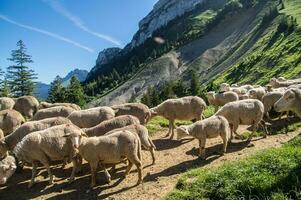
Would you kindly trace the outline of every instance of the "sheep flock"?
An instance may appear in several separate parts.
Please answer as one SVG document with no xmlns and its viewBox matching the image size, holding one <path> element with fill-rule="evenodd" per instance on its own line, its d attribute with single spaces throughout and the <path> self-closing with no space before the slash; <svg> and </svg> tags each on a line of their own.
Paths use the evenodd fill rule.
<svg viewBox="0 0 301 200">
<path fill-rule="evenodd" d="M 301 118 L 301 79 L 287 80 L 281 77 L 271 79 L 269 84 L 265 86 L 251 85 L 243 85 L 222 83 L 217 91 L 208 91 L 206 100 L 196 96 L 190 96 L 179 98 L 169 99 L 152 108 L 140 103 L 129 103 L 118 105 L 81 109 L 78 105 L 67 103 L 57 103 L 39 102 L 35 97 L 25 96 L 17 98 L 0 97 L 0 185 L 5 185 L 15 173 L 21 173 L 23 166 L 30 166 L 32 170 L 31 180 L 28 187 L 34 187 L 38 164 L 42 165 L 47 171 L 50 186 L 54 182 L 51 169 L 52 161 L 60 162 L 62 171 L 67 163 L 72 163 L 73 168 L 70 175 L 69 182 L 76 182 L 76 173 L 90 173 L 82 170 L 82 162 L 87 162 L 90 167 L 91 180 L 90 187 L 93 188 L 96 184 L 96 175 L 99 167 L 103 170 L 108 184 L 111 180 L 111 173 L 115 172 L 115 165 L 127 165 L 124 176 L 130 173 L 133 165 L 137 168 L 137 184 L 141 184 L 143 180 L 143 159 L 141 155 L 142 150 L 149 151 L 153 161 L 152 165 L 156 164 L 156 147 L 150 137 L 146 125 L 154 116 L 161 116 L 169 120 L 169 129 L 167 135 L 172 143 L 175 134 L 180 142 L 185 136 L 199 140 L 199 155 L 201 159 L 206 159 L 206 139 L 221 137 L 223 144 L 221 154 L 227 153 L 227 148 L 235 136 L 244 139 L 238 131 L 239 125 L 247 125 L 251 127 L 251 133 L 247 141 L 251 140 L 256 130 L 261 127 L 264 132 L 264 137 L 268 137 L 267 121 L 272 124 L 276 121 L 269 116 L 271 112 L 278 113 L 279 117 L 290 117 L 289 112 Z M 205 118 L 204 111 L 210 104 L 215 110 L 213 116 Z M 176 127 L 175 120 L 194 120 L 192 124 Z M 112 166 L 112 170 L 108 171 Z"/>
</svg>

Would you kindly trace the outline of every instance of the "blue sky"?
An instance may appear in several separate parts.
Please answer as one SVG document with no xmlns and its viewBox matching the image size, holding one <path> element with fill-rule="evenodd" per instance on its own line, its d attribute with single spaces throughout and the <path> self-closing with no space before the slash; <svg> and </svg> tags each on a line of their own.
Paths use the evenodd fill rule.
<svg viewBox="0 0 301 200">
<path fill-rule="evenodd" d="M 130 41 L 133 35 L 138 29 L 138 22 L 150 12 L 157 0 L 0 0 L 0 68 L 5 69 L 12 63 L 6 59 L 10 57 L 11 50 L 15 50 L 17 41 L 22 39 L 27 47 L 30 54 L 34 62 L 29 65 L 38 75 L 38 80 L 46 83 L 50 83 L 56 75 L 64 76 L 70 71 L 75 68 L 85 69 L 89 71 L 95 64 L 98 53 L 104 48 L 117 46 L 122 47 Z"/>
</svg>

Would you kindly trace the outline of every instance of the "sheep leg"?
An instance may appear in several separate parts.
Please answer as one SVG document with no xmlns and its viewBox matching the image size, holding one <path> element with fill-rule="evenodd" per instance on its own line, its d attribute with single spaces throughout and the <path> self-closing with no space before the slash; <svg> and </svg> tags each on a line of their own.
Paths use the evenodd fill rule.
<svg viewBox="0 0 301 200">
<path fill-rule="evenodd" d="M 174 135 L 174 131 L 175 127 L 174 120 L 171 120 L 171 129 L 172 135 L 171 133 L 170 139 L 173 139 Z"/>
<path fill-rule="evenodd" d="M 253 126 L 253 128 L 252 132 L 247 141 L 251 141 L 252 138 L 254 134 L 257 129 L 258 124 L 254 123 Z"/>
<path fill-rule="evenodd" d="M 221 154 L 221 155 L 225 155 L 223 154 L 226 153 L 227 146 L 228 142 L 227 135 L 228 134 L 224 133 L 221 135 L 223 142 L 223 148 Z"/>
<path fill-rule="evenodd" d="M 238 125 L 240 123 L 236 123 L 234 124 L 233 125 L 233 130 L 232 130 L 234 133 L 239 139 L 243 140 L 243 137 L 237 133 Z"/>
<path fill-rule="evenodd" d="M 76 156 L 77 166 L 76 173 L 80 173 L 82 170 L 82 163 L 83 161 L 81 156 L 79 155 Z"/>
<path fill-rule="evenodd" d="M 53 178 L 54 180 L 50 167 L 49 162 L 46 156 L 44 154 L 41 158 L 40 162 L 44 165 L 47 170 L 49 178 L 49 184 L 53 184 Z"/>
<path fill-rule="evenodd" d="M 28 188 L 31 188 L 33 185 L 35 181 L 35 179 L 37 172 L 37 164 L 38 163 L 34 162 L 32 164 L 32 175 L 31 180 L 28 186 Z"/>
<path fill-rule="evenodd" d="M 166 136 L 167 138 L 170 134 L 172 129 L 172 123 L 170 119 L 169 122 L 169 128 L 168 132 Z"/>
<path fill-rule="evenodd" d="M 91 174 L 91 188 L 93 188 L 96 184 L 96 175 L 98 163 L 96 162 L 90 162 Z"/>
<path fill-rule="evenodd" d="M 205 148 L 206 138 L 201 139 L 203 140 L 199 140 L 199 156 L 202 157 L 200 158 L 205 160 L 206 159 L 206 155 Z"/>
<path fill-rule="evenodd" d="M 272 121 L 272 119 L 270 117 L 269 112 L 265 112 L 267 113 L 265 114 L 268 120 Z"/>
<path fill-rule="evenodd" d="M 151 147 L 150 151 L 152 158 L 152 165 L 154 165 L 156 160 L 155 158 L 155 154 L 154 149 L 155 148 Z"/>
<path fill-rule="evenodd" d="M 77 165 L 78 161 L 77 163 L 77 158 L 73 158 L 72 161 L 73 166 L 71 175 L 69 181 L 69 183 L 73 182 L 75 178 L 75 173 L 77 169 Z"/>
<path fill-rule="evenodd" d="M 65 158 L 62 165 L 61 169 L 63 170 L 67 164 L 68 162 L 68 158 Z"/>
<path fill-rule="evenodd" d="M 131 169 L 133 165 L 132 161 L 129 160 L 128 163 L 128 165 L 124 174 L 124 176 L 127 176 L 130 172 Z"/>
<path fill-rule="evenodd" d="M 265 134 L 263 137 L 266 138 L 269 133 L 268 132 L 266 124 L 264 120 L 262 120 L 261 119 L 260 124 L 264 130 Z"/>
<path fill-rule="evenodd" d="M 111 181 L 111 176 L 104 165 L 100 163 L 99 162 L 100 167 L 104 170 L 105 176 L 107 180 L 108 185 Z"/>
</svg>

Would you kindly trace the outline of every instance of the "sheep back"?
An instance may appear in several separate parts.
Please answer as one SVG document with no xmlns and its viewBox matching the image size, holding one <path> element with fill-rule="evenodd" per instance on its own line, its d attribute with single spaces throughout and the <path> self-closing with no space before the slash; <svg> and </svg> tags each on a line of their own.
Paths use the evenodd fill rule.
<svg viewBox="0 0 301 200">
<path fill-rule="evenodd" d="M 129 115 L 123 115 L 116 117 L 102 122 L 99 124 L 90 128 L 84 128 L 83 130 L 89 137 L 94 136 L 99 136 L 103 135 L 108 132 L 115 129 L 127 126 L 133 124 L 139 124 L 139 119 L 133 116 Z"/>
<path fill-rule="evenodd" d="M 145 124 L 149 121 L 151 117 L 151 113 L 149 107 L 141 103 L 127 103 L 125 104 L 124 104 L 112 106 L 110 107 L 115 111 L 115 115 L 117 116 L 124 115 L 132 115 L 138 118 L 141 124 Z"/>
<path fill-rule="evenodd" d="M 32 119 L 33 120 L 40 120 L 48 118 L 57 117 L 68 117 L 74 110 L 73 108 L 62 106 L 55 106 L 57 107 L 52 107 L 43 109 L 38 111 L 34 116 Z"/>
</svg>

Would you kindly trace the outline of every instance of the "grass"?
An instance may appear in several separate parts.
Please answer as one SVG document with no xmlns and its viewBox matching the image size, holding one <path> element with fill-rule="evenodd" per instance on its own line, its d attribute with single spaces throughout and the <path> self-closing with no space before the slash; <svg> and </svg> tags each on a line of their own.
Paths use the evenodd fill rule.
<svg viewBox="0 0 301 200">
<path fill-rule="evenodd" d="M 236 64 L 229 68 L 224 72 L 215 77 L 212 82 L 214 87 L 218 87 L 223 82 L 243 84 L 249 83 L 262 85 L 267 84 L 272 77 L 277 77 L 282 76 L 286 78 L 292 78 L 301 73 L 301 58 L 300 54 L 301 34 L 300 28 L 298 28 L 292 32 L 281 32 L 277 31 L 278 24 L 287 16 L 283 14 L 275 18 L 259 39 L 248 53 L 247 56 L 242 59 Z M 300 2 L 295 4 L 297 9 L 301 5 Z M 293 12 L 286 11 L 286 14 Z M 298 9 L 301 13 L 301 9 Z"/>
<path fill-rule="evenodd" d="M 289 124 L 287 123 L 281 126 L 277 125 L 277 121 L 275 124 L 275 122 L 270 126 L 268 126 L 268 130 L 270 135 L 287 134 L 296 130 L 301 127 L 301 122 L 295 122 L 291 124 Z M 254 133 L 254 137 L 262 137 L 264 135 L 264 131 L 261 129 L 260 129 Z M 250 138 L 249 137 L 252 131 L 247 131 L 240 134 L 243 138 L 244 139 Z"/>
<path fill-rule="evenodd" d="M 281 10 L 281 12 L 286 14 L 289 15 L 294 16 L 297 20 L 297 21 L 300 25 L 301 21 L 301 5 L 299 0 L 284 0 L 283 3 L 284 1 L 284 6 L 285 6 L 283 10 Z"/>
<path fill-rule="evenodd" d="M 229 162 L 217 168 L 211 169 L 198 168 L 190 170 L 179 179 L 175 189 L 165 197 L 167 200 L 190 199 L 248 199 L 264 199 L 268 200 L 301 199 L 301 185 L 299 180 L 301 180 L 301 136 L 299 136 L 281 147 L 262 151 L 248 158 L 238 161 Z"/>
</svg>

